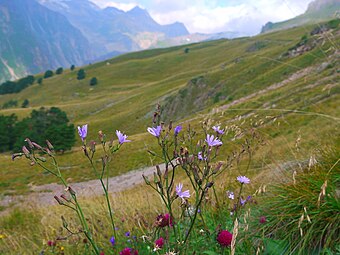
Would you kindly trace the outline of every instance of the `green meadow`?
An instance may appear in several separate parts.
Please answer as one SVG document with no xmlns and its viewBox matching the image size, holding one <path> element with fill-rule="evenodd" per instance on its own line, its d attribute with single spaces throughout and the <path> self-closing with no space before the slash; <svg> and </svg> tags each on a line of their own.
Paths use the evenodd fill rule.
<svg viewBox="0 0 340 255">
<path fill-rule="evenodd" d="M 76 125 L 89 124 L 88 140 L 98 140 L 98 131 L 102 130 L 107 136 L 115 138 L 115 131 L 120 130 L 126 133 L 133 142 L 125 144 L 112 159 L 109 176 L 114 176 L 162 162 L 146 151 L 157 151 L 157 141 L 145 130 L 153 125 L 152 118 L 157 104 L 161 104 L 162 120 L 167 126 L 172 119 L 174 126 L 181 124 L 184 131 L 189 128 L 204 136 L 203 126 L 211 131 L 211 126 L 218 125 L 231 132 L 225 135 L 217 160 L 227 162 L 226 156 L 249 146 L 248 154 L 215 179 L 216 194 L 222 201 L 228 186 L 235 187 L 234 179 L 239 175 L 246 175 L 252 180 L 247 192 L 257 195 L 260 187 L 266 186 L 272 196 L 275 192 L 275 187 L 298 180 L 300 173 L 303 184 L 308 182 L 305 177 L 308 161 L 315 156 L 321 162 L 326 157 L 325 163 L 317 167 L 314 173 L 307 171 L 313 179 L 326 178 L 324 172 L 330 171 L 334 179 L 328 181 L 331 193 L 339 183 L 340 110 L 339 61 L 339 27 L 313 36 L 309 35 L 316 25 L 309 25 L 247 38 L 211 41 L 162 49 L 156 49 L 126 54 L 115 58 L 81 67 L 86 71 L 86 79 L 76 80 L 76 74 L 80 67 L 43 80 L 41 85 L 36 83 L 17 94 L 0 95 L 0 106 L 12 99 L 20 103 L 28 98 L 30 103 L 28 108 L 13 108 L 0 110 L 0 114 L 7 115 L 14 113 L 21 119 L 29 115 L 32 109 L 58 107 L 67 113 L 70 122 Z M 60 206 L 31 208 L 25 213 L 13 205 L 0 208 L 5 214 L 0 220 L 0 252 L 7 254 L 37 254 L 46 244 L 47 240 L 55 238 L 61 225 L 60 216 L 63 212 Z M 264 231 L 268 231 L 267 239 L 252 240 L 257 223 L 248 223 L 256 226 L 247 234 L 241 234 L 239 254 L 336 254 L 336 232 L 325 237 L 328 241 L 320 244 L 312 238 L 321 248 L 315 250 L 308 246 L 302 234 L 300 243 L 285 239 L 285 234 L 278 231 L 279 223 L 273 220 Z M 165 207 L 146 185 L 139 185 L 114 196 L 113 207 L 117 210 L 116 219 L 126 218 L 126 223 L 120 224 L 125 231 L 132 230 L 138 235 L 145 234 L 152 227 L 133 220 L 136 213 L 144 215 L 143 221 L 152 221 L 158 210 Z M 31 186 L 58 182 L 56 178 L 23 159 L 12 161 L 10 152 L 0 154 L 0 185 L 1 197 L 32 194 Z M 95 176 L 83 154 L 79 137 L 73 149 L 57 156 L 63 177 L 71 182 L 93 180 Z M 106 207 L 101 198 L 84 198 L 85 210 L 90 216 L 89 222 L 101 221 L 108 225 L 107 220 L 97 211 Z M 48 254 L 87 254 L 81 239 L 77 237 L 62 244 Z M 228 215 L 226 208 L 216 206 L 218 199 L 207 206 L 207 213 L 203 216 L 210 227 L 219 222 L 222 213 Z M 213 246 L 211 253 L 197 241 L 191 244 L 185 254 L 191 254 L 196 249 L 205 249 L 208 254 L 230 254 L 225 250 Z M 254 209 L 254 215 L 277 213 L 265 211 L 273 205 L 267 205 L 266 194 L 256 199 L 264 206 Z M 107 229 L 95 236 L 104 248 L 109 234 Z M 286 213 L 299 218 L 304 204 L 294 211 L 294 206 Z M 93 76 L 98 79 L 98 85 L 90 86 L 88 82 Z M 314 190 L 317 199 L 324 180 Z M 317 222 L 321 209 L 316 208 L 313 217 Z M 282 249 L 287 253 L 273 253 L 276 245 Z M 295 204 L 304 195 L 293 200 L 287 198 L 287 203 Z M 284 230 L 292 236 L 299 227 Z M 186 176 L 180 172 L 175 180 L 183 180 Z M 269 238 L 270 234 L 278 240 L 276 244 Z M 336 195 L 332 205 L 340 202 Z M 94 164 L 99 167 L 101 163 L 99 158 Z M 114 250 L 104 254 L 119 254 Z M 143 203 L 145 199 L 149 201 L 148 207 Z M 97 154 L 103 152 L 98 145 Z M 339 222 L 337 217 L 332 226 Z M 188 148 L 194 145 L 184 144 Z M 145 250 L 142 254 L 150 254 Z"/>
</svg>

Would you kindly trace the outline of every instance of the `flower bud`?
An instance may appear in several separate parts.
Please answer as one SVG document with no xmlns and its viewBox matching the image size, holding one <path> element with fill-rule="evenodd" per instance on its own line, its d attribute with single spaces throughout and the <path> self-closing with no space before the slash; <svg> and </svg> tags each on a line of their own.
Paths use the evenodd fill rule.
<svg viewBox="0 0 340 255">
<path fill-rule="evenodd" d="M 68 198 L 67 198 L 65 194 L 62 194 L 60 197 L 64 199 L 66 202 L 70 202 L 71 200 Z"/>
<path fill-rule="evenodd" d="M 93 154 L 96 150 L 96 147 L 95 149 L 96 145 L 96 142 L 92 140 L 90 142 L 90 150 Z"/>
<path fill-rule="evenodd" d="M 17 157 L 20 157 L 25 154 L 21 153 L 15 153 L 13 154 L 12 155 L 12 160 L 15 161 L 13 160 Z"/>
<path fill-rule="evenodd" d="M 68 224 L 64 217 L 62 215 L 61 217 L 63 225 L 63 226 L 66 230 L 68 228 Z"/>
<path fill-rule="evenodd" d="M 170 121 L 168 129 L 169 129 L 170 132 L 172 129 L 172 121 Z"/>
<path fill-rule="evenodd" d="M 76 195 L 76 193 L 69 185 L 66 189 L 66 191 L 68 191 L 72 196 Z"/>
<path fill-rule="evenodd" d="M 30 152 L 25 145 L 24 147 L 23 145 L 22 150 L 23 154 L 24 153 L 26 157 L 29 157 L 30 156 Z"/>
<path fill-rule="evenodd" d="M 160 179 L 162 175 L 159 165 L 156 165 L 157 173 L 157 174 Z"/>
<path fill-rule="evenodd" d="M 212 187 L 214 183 L 215 182 L 210 182 L 208 183 L 207 183 L 206 187 L 207 189 Z"/>
<path fill-rule="evenodd" d="M 51 144 L 49 140 L 46 140 L 46 143 L 49 150 L 53 151 L 54 149 L 53 145 Z"/>
<path fill-rule="evenodd" d="M 36 148 L 42 150 L 42 147 L 38 144 L 34 142 L 32 142 L 32 145 Z"/>
<path fill-rule="evenodd" d="M 156 184 L 160 182 L 158 178 L 156 173 L 154 171 L 154 183 Z"/>
<path fill-rule="evenodd" d="M 25 140 L 28 144 L 31 149 L 35 148 L 34 147 L 30 139 L 28 138 L 25 139 Z"/>
<path fill-rule="evenodd" d="M 148 178 L 149 177 L 147 177 L 143 174 L 142 176 L 146 184 L 149 185 L 151 184 Z"/>
<path fill-rule="evenodd" d="M 106 167 L 108 160 L 108 156 L 106 155 L 100 159 L 102 159 L 102 164 L 104 168 Z"/>
<path fill-rule="evenodd" d="M 60 200 L 58 196 L 55 195 L 54 198 L 60 205 L 64 205 L 63 201 Z"/>
</svg>

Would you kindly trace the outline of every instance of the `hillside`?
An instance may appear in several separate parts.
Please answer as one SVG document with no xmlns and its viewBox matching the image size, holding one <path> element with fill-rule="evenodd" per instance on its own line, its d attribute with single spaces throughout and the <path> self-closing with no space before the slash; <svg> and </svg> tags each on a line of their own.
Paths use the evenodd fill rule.
<svg viewBox="0 0 340 255">
<path fill-rule="evenodd" d="M 65 17 L 44 7 L 32 0 L 6 0 L 0 2 L 0 83 L 7 80 L 20 78 L 27 74 L 38 73 L 50 69 L 54 69 L 61 66 L 68 67 L 72 64 L 80 65 L 93 58 L 90 47 L 88 42 L 81 32 L 72 26 Z"/>
<path fill-rule="evenodd" d="M 89 140 L 97 138 L 97 131 L 101 130 L 112 135 L 116 129 L 125 131 L 134 142 L 126 146 L 126 150 L 115 161 L 112 176 L 152 164 L 153 160 L 145 156 L 145 151 L 151 148 L 150 139 L 145 133 L 150 124 L 155 104 L 160 103 L 163 107 L 164 119 L 184 123 L 191 119 L 193 126 L 198 127 L 200 122 L 208 117 L 217 122 L 224 124 L 243 119 L 253 125 L 268 137 L 272 137 L 271 146 L 277 145 L 276 150 L 282 151 L 283 136 L 287 144 L 294 143 L 300 133 L 306 141 L 306 148 L 328 141 L 338 131 L 339 117 L 339 88 L 337 84 L 339 63 L 337 57 L 337 48 L 339 44 L 339 28 L 329 28 L 312 35 L 305 31 L 314 31 L 316 26 L 309 26 L 252 37 L 229 40 L 220 40 L 162 49 L 150 50 L 127 54 L 102 62 L 84 67 L 87 76 L 85 80 L 77 81 L 75 71 L 66 71 L 62 74 L 44 80 L 42 85 L 35 84 L 17 94 L 0 95 L 0 106 L 11 100 L 22 101 L 29 98 L 31 108 L 21 108 L 1 109 L 0 114 L 8 115 L 14 113 L 21 118 L 28 115 L 33 108 L 56 106 L 67 112 L 69 118 L 74 125 L 90 124 Z M 28 184 L 39 184 L 53 181 L 52 175 L 42 179 L 32 171 L 25 168 L 22 161 L 9 165 L 10 154 L 2 154 L 0 162 L 2 190 L 10 189 L 14 192 L 26 192 L 29 188 Z M 93 174 L 84 174 L 86 162 L 82 160 L 78 163 L 66 163 L 81 155 L 81 149 L 77 147 L 71 152 L 60 157 L 66 175 L 76 181 L 93 179 Z M 276 151 L 266 147 L 263 151 L 263 157 L 275 155 Z M 96 86 L 89 86 L 90 77 L 97 77 L 99 82 Z M 328 40 L 330 35 L 335 39 Z"/>
<path fill-rule="evenodd" d="M 338 17 L 339 19 L 340 3 L 338 0 L 315 0 L 309 4 L 307 9 L 305 13 L 289 20 L 275 23 L 269 22 L 262 27 L 261 33 L 270 32 L 280 30 L 311 23 L 315 24 L 326 20 Z"/>
</svg>

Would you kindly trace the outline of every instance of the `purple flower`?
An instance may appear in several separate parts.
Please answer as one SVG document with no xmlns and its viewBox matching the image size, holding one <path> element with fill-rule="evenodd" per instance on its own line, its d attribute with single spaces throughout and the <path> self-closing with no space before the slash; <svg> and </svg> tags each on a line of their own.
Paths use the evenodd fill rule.
<svg viewBox="0 0 340 255">
<path fill-rule="evenodd" d="M 128 136 L 122 133 L 120 132 L 122 131 L 116 130 L 116 134 L 118 138 L 119 142 L 119 144 L 122 144 L 127 142 L 131 142 L 131 140 L 127 140 L 127 138 Z"/>
<path fill-rule="evenodd" d="M 238 181 L 242 184 L 249 184 L 250 183 L 250 179 L 245 176 L 239 176 L 237 177 L 237 181 Z"/>
<path fill-rule="evenodd" d="M 162 126 L 157 126 L 156 128 L 152 127 L 153 128 L 148 127 L 147 130 L 149 133 L 156 137 L 159 137 L 161 133 L 162 128 L 160 127 Z"/>
<path fill-rule="evenodd" d="M 78 126 L 78 133 L 82 140 L 83 141 L 84 141 L 87 135 L 87 132 L 88 124 L 83 125 L 82 127 Z"/>
<path fill-rule="evenodd" d="M 214 137 L 214 135 L 211 135 L 211 137 L 208 133 L 207 136 L 205 140 L 210 147 L 222 145 L 222 143 L 219 139 Z"/>
<path fill-rule="evenodd" d="M 247 201 L 241 198 L 240 199 L 240 205 L 243 206 Z"/>
<path fill-rule="evenodd" d="M 222 134 L 220 135 L 224 134 L 224 130 L 219 128 L 221 127 L 219 126 L 213 126 L 212 129 L 219 134 Z"/>
<path fill-rule="evenodd" d="M 250 196 L 248 196 L 245 200 L 241 198 L 240 197 L 240 202 L 241 206 L 245 205 L 249 200 L 251 200 L 252 197 Z"/>
<path fill-rule="evenodd" d="M 204 161 L 208 158 L 204 157 L 203 158 L 203 154 L 200 150 L 200 153 L 199 151 L 197 156 L 199 160 Z"/>
<path fill-rule="evenodd" d="M 115 244 L 115 239 L 113 235 L 110 239 L 110 243 L 112 244 L 113 247 Z"/>
<path fill-rule="evenodd" d="M 227 191 L 228 198 L 232 200 L 234 200 L 234 193 L 230 191 Z"/>
<path fill-rule="evenodd" d="M 126 237 L 129 237 L 130 235 L 130 231 L 127 231 L 125 234 Z"/>
<path fill-rule="evenodd" d="M 174 135 L 177 136 L 182 129 L 182 126 L 179 125 L 175 127 L 174 131 Z"/>
<path fill-rule="evenodd" d="M 179 183 L 176 187 L 176 193 L 178 197 L 182 198 L 183 201 L 184 199 L 185 198 L 189 198 L 190 196 L 189 190 L 183 191 L 182 192 L 183 184 Z"/>
</svg>

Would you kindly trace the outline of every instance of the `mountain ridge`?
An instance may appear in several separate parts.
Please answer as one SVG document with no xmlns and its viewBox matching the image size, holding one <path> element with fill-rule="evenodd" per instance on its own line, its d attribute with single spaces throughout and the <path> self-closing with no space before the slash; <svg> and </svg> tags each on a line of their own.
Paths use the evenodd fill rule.
<svg viewBox="0 0 340 255">
<path fill-rule="evenodd" d="M 37 73 L 49 69 L 53 69 L 61 66 L 68 67 L 72 64 L 78 65 L 83 64 L 89 59 L 93 58 L 88 42 L 78 29 L 74 28 L 65 17 L 58 13 L 52 11 L 34 1 L 28 0 L 5 0 L 0 3 L 0 54 L 1 58 L 0 65 L 0 82 L 11 79 L 21 77 L 29 73 Z"/>
<path fill-rule="evenodd" d="M 315 0 L 308 4 L 307 10 L 304 13 L 293 18 L 288 20 L 274 23 L 272 22 L 268 22 L 261 28 L 261 33 L 271 32 L 289 28 L 305 24 L 311 23 L 315 23 L 325 21 L 332 18 L 336 18 L 337 14 L 339 19 L 340 3 L 338 0 Z"/>
</svg>

